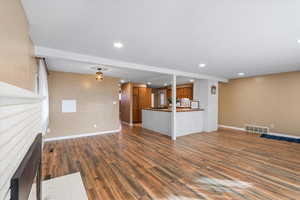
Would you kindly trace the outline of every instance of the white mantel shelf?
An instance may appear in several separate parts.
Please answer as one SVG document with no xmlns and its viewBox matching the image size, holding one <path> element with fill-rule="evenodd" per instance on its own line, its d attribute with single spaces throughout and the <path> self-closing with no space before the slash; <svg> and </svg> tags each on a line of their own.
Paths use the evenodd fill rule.
<svg viewBox="0 0 300 200">
<path fill-rule="evenodd" d="M 32 103 L 41 101 L 44 98 L 40 96 L 39 96 L 35 93 L 31 91 L 17 87 L 8 83 L 0 82 L 0 106 L 7 105 L 11 105 L 28 103 Z"/>
</svg>

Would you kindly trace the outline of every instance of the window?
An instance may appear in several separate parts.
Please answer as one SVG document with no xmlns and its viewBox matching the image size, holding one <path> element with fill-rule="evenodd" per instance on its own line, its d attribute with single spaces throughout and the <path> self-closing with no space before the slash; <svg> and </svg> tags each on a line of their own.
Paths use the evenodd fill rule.
<svg viewBox="0 0 300 200">
<path fill-rule="evenodd" d="M 165 105 L 165 94 L 164 93 L 160 93 L 160 105 Z"/>
<path fill-rule="evenodd" d="M 151 107 L 154 107 L 154 93 L 151 93 Z"/>
</svg>

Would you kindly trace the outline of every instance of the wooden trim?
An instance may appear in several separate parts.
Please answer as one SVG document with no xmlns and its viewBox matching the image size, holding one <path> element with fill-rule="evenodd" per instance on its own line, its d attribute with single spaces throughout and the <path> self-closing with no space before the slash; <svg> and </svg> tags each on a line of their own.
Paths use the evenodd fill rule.
<svg viewBox="0 0 300 200">
<path fill-rule="evenodd" d="M 147 88 L 147 85 L 146 84 L 132 83 L 133 85 L 133 87 L 138 87 Z"/>
</svg>

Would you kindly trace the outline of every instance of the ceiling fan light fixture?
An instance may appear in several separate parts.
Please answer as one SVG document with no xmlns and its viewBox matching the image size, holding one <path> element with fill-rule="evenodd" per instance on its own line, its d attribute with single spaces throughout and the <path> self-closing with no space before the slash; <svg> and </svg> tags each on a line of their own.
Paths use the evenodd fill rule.
<svg viewBox="0 0 300 200">
<path fill-rule="evenodd" d="M 104 79 L 104 74 L 101 72 L 102 68 L 97 68 L 98 71 L 96 73 L 96 80 L 99 81 L 103 81 Z"/>
</svg>

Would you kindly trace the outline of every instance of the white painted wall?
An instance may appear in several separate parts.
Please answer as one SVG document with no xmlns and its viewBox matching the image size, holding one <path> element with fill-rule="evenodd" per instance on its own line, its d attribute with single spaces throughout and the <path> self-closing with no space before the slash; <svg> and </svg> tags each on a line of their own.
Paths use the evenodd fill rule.
<svg viewBox="0 0 300 200">
<path fill-rule="evenodd" d="M 193 100 L 200 100 L 200 94 L 201 88 L 199 87 L 203 84 L 200 84 L 200 80 L 198 79 L 194 81 L 193 86 Z"/>
<path fill-rule="evenodd" d="M 218 81 L 210 80 L 208 80 L 208 98 L 207 119 L 207 130 L 208 132 L 212 131 L 216 131 L 218 128 L 218 89 L 219 91 L 218 85 Z M 217 89 L 216 95 L 212 95 L 210 92 L 210 87 L 214 85 L 215 85 Z"/>
<path fill-rule="evenodd" d="M 194 83 L 194 99 L 199 100 L 200 100 L 200 107 L 204 109 L 205 109 L 204 114 L 204 131 L 208 132 L 215 131 L 218 129 L 218 81 L 210 80 L 196 80 Z M 213 85 L 217 86 L 217 90 L 216 95 L 212 95 L 210 90 Z"/>
<path fill-rule="evenodd" d="M 142 110 L 142 127 L 165 135 L 171 136 L 172 128 L 172 112 L 166 112 L 146 110 Z M 176 137 L 187 135 L 193 133 L 198 133 L 203 131 L 204 121 L 204 111 L 194 111 L 192 112 L 176 112 Z"/>
<path fill-rule="evenodd" d="M 171 112 L 165 112 L 146 110 L 142 110 L 142 127 L 153 131 L 158 132 L 165 135 L 171 136 L 171 129 L 172 119 Z"/>
<path fill-rule="evenodd" d="M 177 112 L 176 117 L 177 125 L 176 136 L 178 137 L 194 133 L 198 133 L 203 131 L 204 121 L 204 111 L 194 111 L 192 112 Z"/>
</svg>

